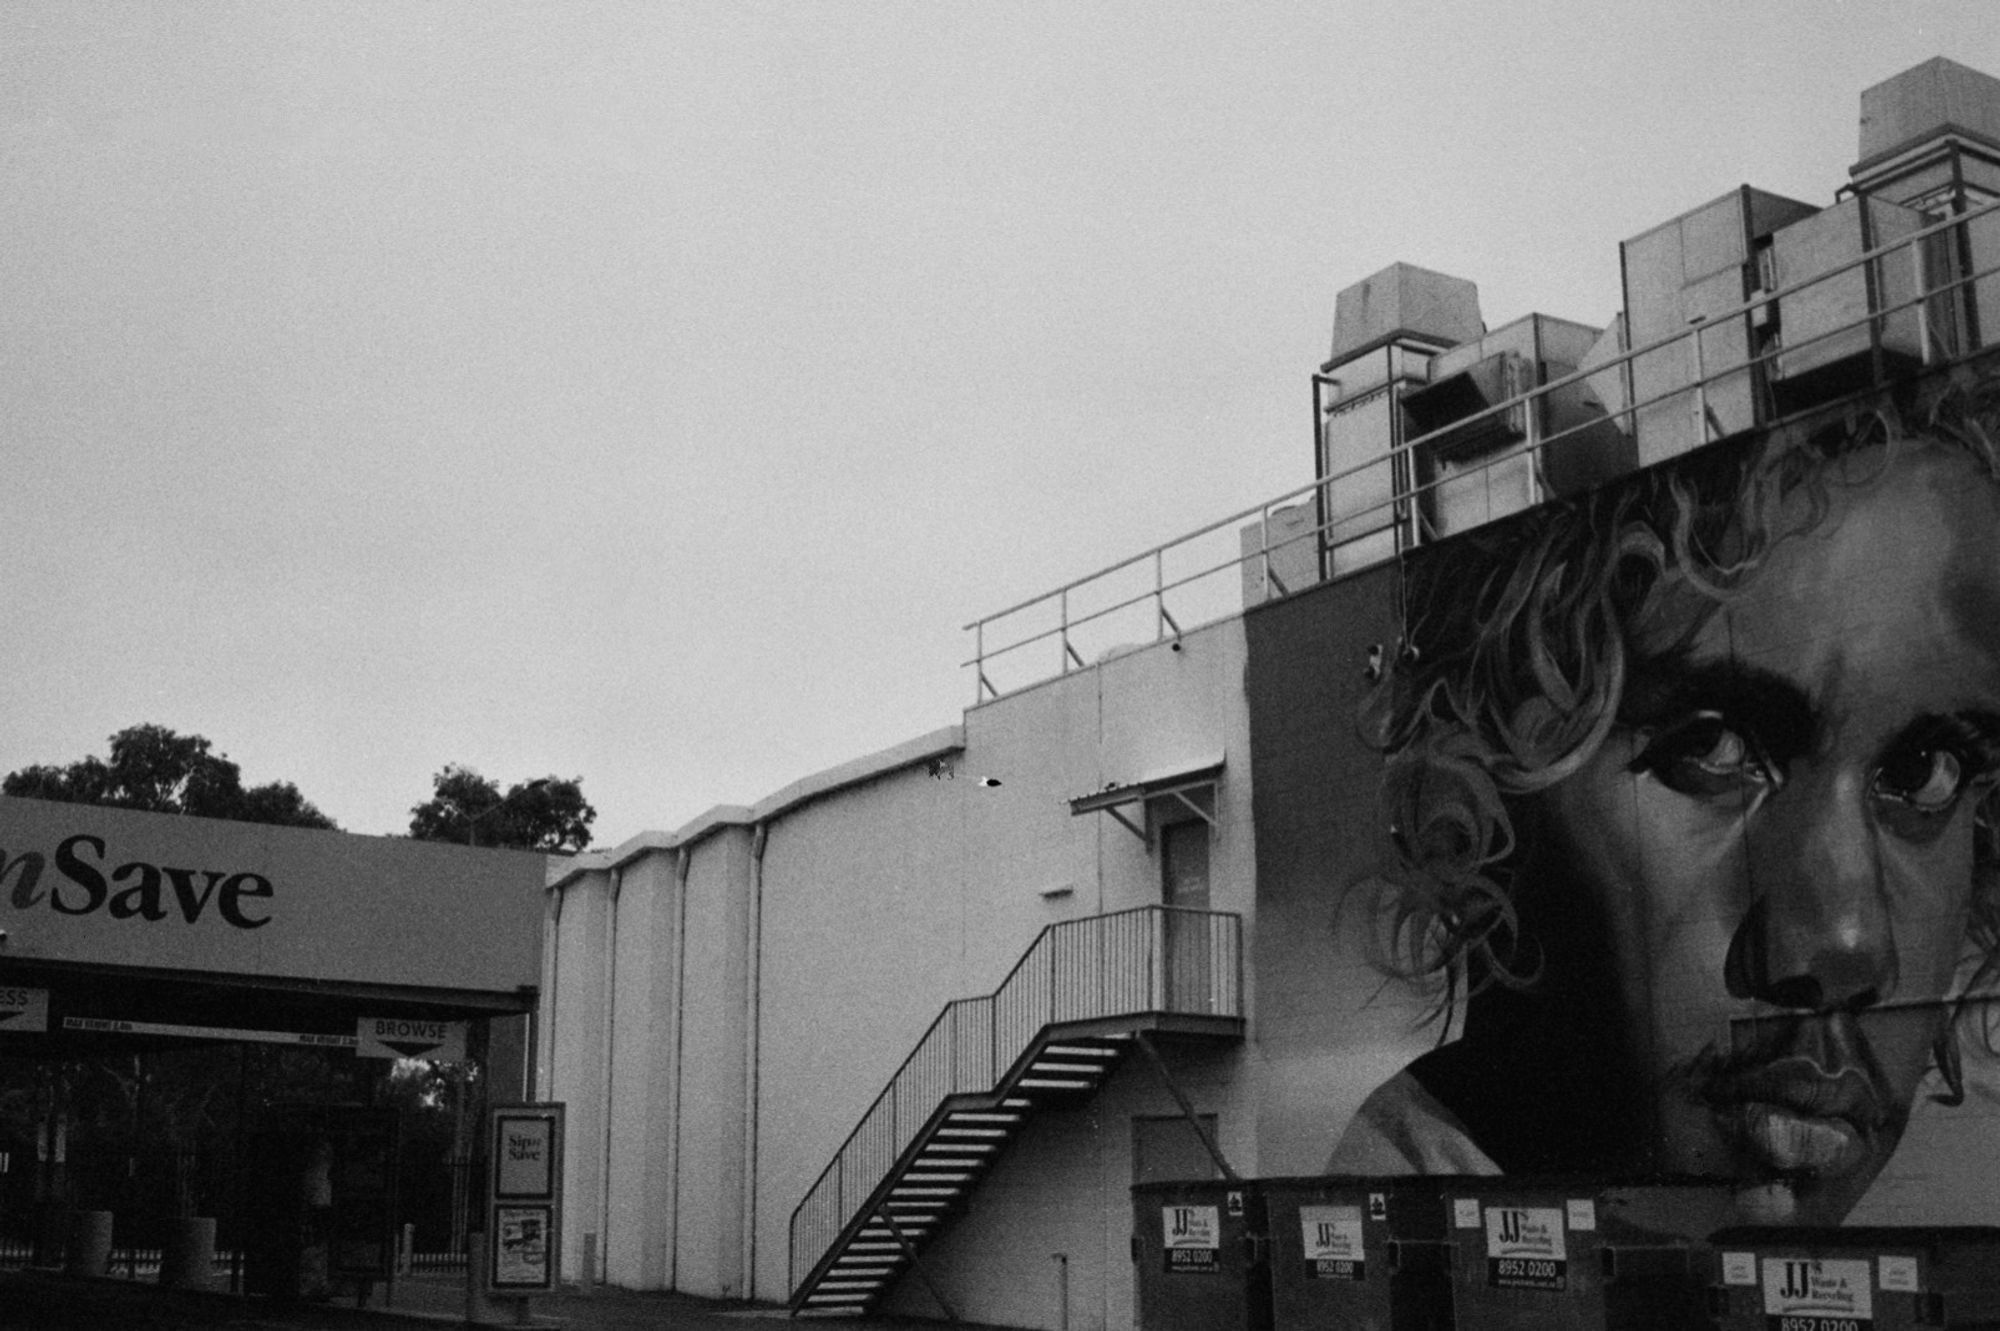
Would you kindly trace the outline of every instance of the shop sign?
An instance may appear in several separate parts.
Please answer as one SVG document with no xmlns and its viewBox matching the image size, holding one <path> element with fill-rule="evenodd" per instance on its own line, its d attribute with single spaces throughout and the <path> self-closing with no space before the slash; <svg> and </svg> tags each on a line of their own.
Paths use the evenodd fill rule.
<svg viewBox="0 0 2000 1331">
<path fill-rule="evenodd" d="M 48 1007 L 49 991 L 45 989 L 0 985 L 0 1035 L 18 1032 L 45 1032 L 48 1028 Z"/>
<path fill-rule="evenodd" d="M 363 1017 L 357 1022 L 356 1053 L 362 1057 L 389 1059 L 419 1059 L 442 1062 L 465 1062 L 467 1022 L 401 1018 Z"/>
</svg>

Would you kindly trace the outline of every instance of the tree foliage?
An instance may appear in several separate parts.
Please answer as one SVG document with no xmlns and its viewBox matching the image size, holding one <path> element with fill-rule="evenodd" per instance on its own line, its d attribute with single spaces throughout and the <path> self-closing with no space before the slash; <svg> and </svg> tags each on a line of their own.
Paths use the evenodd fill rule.
<svg viewBox="0 0 2000 1331">
<path fill-rule="evenodd" d="M 584 851 L 589 845 L 596 812 L 582 797 L 579 778 L 542 777 L 515 784 L 503 793 L 497 784 L 470 768 L 450 763 L 434 777 L 434 797 L 411 809 L 410 836 L 417 839 L 554 852 Z"/>
<path fill-rule="evenodd" d="M 159 724 L 129 726 L 110 737 L 109 760 L 91 755 L 63 766 L 31 765 L 0 777 L 0 793 L 31 798 L 298 827 L 336 830 L 336 824 L 304 797 L 294 784 L 279 781 L 245 789 L 238 765 L 216 751 L 206 737 L 180 734 Z"/>
</svg>

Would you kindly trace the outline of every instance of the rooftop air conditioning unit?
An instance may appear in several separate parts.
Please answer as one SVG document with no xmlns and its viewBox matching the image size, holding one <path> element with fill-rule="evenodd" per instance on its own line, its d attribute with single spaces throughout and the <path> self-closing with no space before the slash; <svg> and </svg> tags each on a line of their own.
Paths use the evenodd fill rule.
<svg viewBox="0 0 2000 1331">
<path fill-rule="evenodd" d="M 1426 454 L 1451 463 L 1488 455 L 1527 439 L 1526 402 L 1516 401 L 1504 411 L 1484 413 L 1529 391 L 1535 384 L 1527 361 L 1512 351 L 1501 351 L 1406 395 L 1403 403 L 1411 438 L 1435 435 L 1422 445 Z"/>
<path fill-rule="evenodd" d="M 1878 376 L 1892 378 L 1920 367 L 1923 357 L 1917 290 L 1918 263 L 1906 245 L 1864 265 L 1855 263 L 1866 250 L 1888 245 L 1925 227 L 1925 213 L 1881 200 L 1852 197 L 1777 231 L 1772 238 L 1773 277 L 1791 290 L 1777 301 L 1780 347 L 1770 375 L 1772 396 L 1780 412 L 1788 413 L 1874 385 Z M 1933 258 L 1927 250 L 1928 273 L 1941 272 L 1943 257 Z"/>
</svg>

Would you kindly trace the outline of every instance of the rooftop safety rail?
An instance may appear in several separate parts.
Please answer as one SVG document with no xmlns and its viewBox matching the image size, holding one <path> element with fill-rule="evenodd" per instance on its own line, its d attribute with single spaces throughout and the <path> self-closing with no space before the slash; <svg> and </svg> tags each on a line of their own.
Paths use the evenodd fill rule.
<svg viewBox="0 0 2000 1331">
<path fill-rule="evenodd" d="M 2000 344 L 2000 328 L 1984 328 L 1976 345 L 1959 336 L 1962 310 L 1977 303 L 2000 309 L 2000 224 L 1981 229 L 1982 266 L 1973 260 L 1972 223 L 2000 223 L 2000 200 L 1945 217 L 1808 276 L 1755 293 L 1747 300 L 1422 434 L 1387 445 L 1379 455 L 1303 485 L 963 626 L 973 637 L 974 706 L 1132 648 L 1172 638 L 1241 612 L 1246 574 L 1281 595 L 1289 590 L 1277 565 L 1290 553 L 1315 565 L 1314 584 L 1356 571 L 1324 565 L 1333 530 L 1355 531 L 1378 514 L 1377 529 L 1395 531 L 1397 553 L 1430 537 L 1421 519 L 1425 496 L 1476 474 L 1490 480 L 1498 468 L 1529 456 L 1538 470 L 1549 447 L 1613 423 L 1630 438 L 1643 414 L 1683 398 L 1692 414 L 1693 448 L 1724 437 L 1708 399 L 1730 382 L 1765 374 L 1782 362 L 1866 328 L 1871 352 L 1880 352 L 1886 327 L 1900 315 L 1914 321 L 1918 361 L 1928 369 Z M 1859 313 L 1803 338 L 1786 335 L 1768 348 L 1727 355 L 1719 366 L 1706 364 L 1731 321 L 1763 317 L 1802 293 L 1859 272 L 1868 291 Z M 1412 462 L 1427 449 L 1483 421 L 1503 419 L 1518 411 L 1529 424 L 1526 438 L 1448 476 L 1418 482 Z M 1586 385 L 1616 380 L 1620 402 L 1593 418 L 1544 434 L 1537 429 L 1540 405 Z M 1634 366 L 1673 348 L 1686 357 L 1688 373 L 1645 398 L 1632 391 Z M 1885 300 L 1883 275 L 1892 263 L 1908 263 L 1908 298 Z M 1275 524 L 1274 515 L 1312 501 L 1316 518 L 1310 526 Z M 1948 235 L 1960 239 L 1951 263 L 1937 264 L 1935 251 Z M 1774 412 L 1737 428 L 1776 425 L 1786 414 Z M 1242 534 L 1254 521 L 1255 539 Z"/>
<path fill-rule="evenodd" d="M 947 1099 L 958 1094 L 990 1094 L 1048 1027 L 1064 1023 L 1164 1014 L 1242 1017 L 1242 941 L 1240 916 L 1156 905 L 1050 924 L 1040 933 L 993 994 L 950 1002 L 934 1021 L 792 1213 L 790 1231 L 791 1287 L 797 1288 L 874 1193 Z"/>
</svg>

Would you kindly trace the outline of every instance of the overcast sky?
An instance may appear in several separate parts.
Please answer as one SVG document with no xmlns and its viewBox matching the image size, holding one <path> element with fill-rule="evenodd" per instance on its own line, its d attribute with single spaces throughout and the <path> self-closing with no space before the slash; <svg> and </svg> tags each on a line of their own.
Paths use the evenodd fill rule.
<svg viewBox="0 0 2000 1331">
<path fill-rule="evenodd" d="M 1475 280 L 1490 326 L 1536 311 L 1602 324 L 1619 309 L 1618 242 L 1741 183 L 1828 204 L 1855 158 L 1860 90 L 1937 54 L 2000 74 L 2000 21 L 1990 0 L 1401 3 L 89 3 L 0 1 L 0 770 L 102 753 L 111 732 L 144 721 L 209 736 L 255 782 L 288 779 L 349 831 L 398 834 L 447 761 L 509 783 L 545 773 L 581 777 L 606 846 L 955 722 L 973 696 L 964 623 L 1311 479 L 1310 374 L 1326 356 L 1335 292 L 1398 259 Z"/>
</svg>

